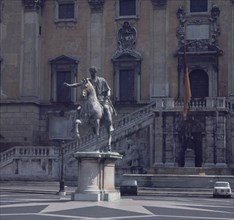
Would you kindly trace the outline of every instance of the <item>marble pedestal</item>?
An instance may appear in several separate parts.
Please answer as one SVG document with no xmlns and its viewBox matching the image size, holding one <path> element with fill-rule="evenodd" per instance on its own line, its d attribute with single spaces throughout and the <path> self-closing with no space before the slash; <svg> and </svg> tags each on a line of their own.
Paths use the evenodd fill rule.
<svg viewBox="0 0 234 220">
<path fill-rule="evenodd" d="M 115 187 L 115 164 L 116 160 L 123 158 L 119 153 L 115 152 L 77 152 L 73 155 L 78 161 L 78 186 L 76 190 L 72 195 L 72 200 L 85 201 L 111 201 L 115 200 L 120 199 L 120 193 Z"/>
</svg>

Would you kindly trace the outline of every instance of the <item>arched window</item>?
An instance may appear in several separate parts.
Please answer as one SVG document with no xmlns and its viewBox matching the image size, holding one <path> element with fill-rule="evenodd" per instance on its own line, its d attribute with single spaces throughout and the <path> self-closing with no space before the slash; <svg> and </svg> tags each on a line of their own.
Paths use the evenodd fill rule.
<svg viewBox="0 0 234 220">
<path fill-rule="evenodd" d="M 197 70 L 193 70 L 189 75 L 190 83 L 191 88 L 192 98 L 201 98 L 208 97 L 209 95 L 209 79 L 207 74 L 205 71 L 198 69 Z"/>
</svg>

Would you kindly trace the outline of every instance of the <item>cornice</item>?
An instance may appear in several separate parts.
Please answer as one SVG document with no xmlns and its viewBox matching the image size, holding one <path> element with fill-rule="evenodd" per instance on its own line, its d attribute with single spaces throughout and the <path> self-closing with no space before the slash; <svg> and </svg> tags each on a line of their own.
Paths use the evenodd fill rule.
<svg viewBox="0 0 234 220">
<path fill-rule="evenodd" d="M 151 0 L 151 1 L 153 5 L 153 9 L 156 10 L 165 9 L 167 4 L 167 0 Z"/>
<path fill-rule="evenodd" d="M 94 13 L 101 13 L 103 12 L 103 8 L 104 6 L 105 0 L 88 0 L 89 6 L 90 4 L 91 12 Z"/>
</svg>

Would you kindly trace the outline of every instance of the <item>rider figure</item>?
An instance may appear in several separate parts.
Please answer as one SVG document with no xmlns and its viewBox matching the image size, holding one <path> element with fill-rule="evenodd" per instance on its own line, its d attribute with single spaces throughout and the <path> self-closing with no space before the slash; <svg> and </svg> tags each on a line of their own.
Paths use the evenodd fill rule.
<svg viewBox="0 0 234 220">
<path fill-rule="evenodd" d="M 111 107 L 113 111 L 115 115 L 116 114 L 115 110 L 110 100 L 111 90 L 106 80 L 102 77 L 97 76 L 97 68 L 95 67 L 90 67 L 89 71 L 90 73 L 91 78 L 89 78 L 90 83 L 91 82 L 95 89 L 96 93 L 96 95 L 100 103 L 103 107 L 104 111 L 104 114 L 106 114 L 111 124 L 110 128 L 110 132 L 114 130 L 112 121 L 112 117 L 110 109 Z M 77 83 L 69 84 L 65 82 L 64 81 L 64 85 L 71 87 L 77 87 L 83 84 L 83 79 L 81 82 Z"/>
<path fill-rule="evenodd" d="M 104 109 L 104 113 L 108 115 L 107 116 L 111 123 L 110 131 L 112 131 L 114 130 L 112 122 L 112 118 L 110 108 L 112 108 L 114 112 L 115 111 L 113 107 L 114 106 L 111 106 L 110 100 L 111 90 L 106 80 L 102 77 L 97 76 L 97 68 L 95 67 L 90 67 L 89 71 L 90 73 L 91 78 L 89 79 L 95 89 L 97 97 Z"/>
</svg>

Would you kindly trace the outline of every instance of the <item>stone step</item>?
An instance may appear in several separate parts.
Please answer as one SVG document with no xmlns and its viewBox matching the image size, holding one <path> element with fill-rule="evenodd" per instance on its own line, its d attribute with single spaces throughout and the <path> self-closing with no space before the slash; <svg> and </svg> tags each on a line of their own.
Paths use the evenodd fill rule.
<svg viewBox="0 0 234 220">
<path fill-rule="evenodd" d="M 160 174 L 124 174 L 121 179 L 120 181 L 127 180 L 137 180 L 138 186 L 141 187 L 167 188 L 178 188 L 176 189 L 183 188 L 195 188 L 212 189 L 215 182 L 218 181 L 228 181 L 233 189 L 234 187 L 234 176 L 232 175 L 180 175 Z"/>
<path fill-rule="evenodd" d="M 228 168 L 224 167 L 219 167 L 216 166 L 212 167 L 160 167 L 152 168 L 152 169 L 148 171 L 148 173 L 155 174 L 169 174 L 188 175 L 232 175 L 232 170 Z"/>
</svg>

